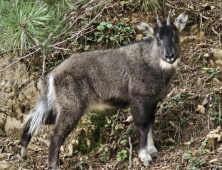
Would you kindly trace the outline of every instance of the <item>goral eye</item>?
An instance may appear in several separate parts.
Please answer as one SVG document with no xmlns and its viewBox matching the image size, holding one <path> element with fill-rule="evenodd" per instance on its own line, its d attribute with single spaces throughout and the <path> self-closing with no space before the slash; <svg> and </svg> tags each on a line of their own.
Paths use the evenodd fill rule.
<svg viewBox="0 0 222 170">
<path fill-rule="evenodd" d="M 160 39 L 159 36 L 158 38 L 157 36 L 156 39 L 159 43 Z"/>
</svg>

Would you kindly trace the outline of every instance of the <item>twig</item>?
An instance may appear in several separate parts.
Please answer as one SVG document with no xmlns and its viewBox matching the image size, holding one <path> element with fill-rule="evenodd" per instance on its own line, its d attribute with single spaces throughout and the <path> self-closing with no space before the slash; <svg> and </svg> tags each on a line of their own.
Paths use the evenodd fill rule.
<svg viewBox="0 0 222 170">
<path fill-rule="evenodd" d="M 120 48 L 122 46 L 119 44 L 117 40 L 115 40 L 115 41 Z"/>
<path fill-rule="evenodd" d="M 67 39 L 60 42 L 56 43 L 52 45 L 49 45 L 49 47 L 54 47 L 66 42 L 73 39 L 73 38 L 78 36 L 79 35 L 84 31 L 85 31 L 88 26 L 97 18 L 98 18 L 103 11 L 107 8 L 107 3 L 103 8 L 90 22 L 81 30 L 77 32 L 75 32 L 77 33 L 73 35 L 69 38 L 67 38 Z M 75 40 L 75 42 L 77 38 L 78 39 L 77 37 Z"/>
<path fill-rule="evenodd" d="M 129 164 L 128 169 L 131 169 L 132 165 L 132 148 L 131 137 L 129 137 L 129 143 L 130 149 L 129 160 Z"/>
<path fill-rule="evenodd" d="M 221 47 L 221 36 L 222 34 L 217 32 L 214 28 L 215 27 L 212 27 L 212 31 L 217 35 L 218 35 L 219 39 L 219 44 Z"/>
<path fill-rule="evenodd" d="M 61 33 L 55 37 L 53 37 L 54 41 L 60 37 L 61 37 L 61 35 L 65 34 L 69 34 L 67 32 L 69 31 L 67 30 L 73 29 L 74 24 L 80 19 L 84 17 L 89 11 L 93 11 L 93 9 L 105 3 L 101 3 L 99 4 L 98 4 L 92 7 L 93 8 L 86 9 L 84 13 L 75 18 L 75 19 L 76 20 L 72 21 L 72 25 L 71 23 L 68 28 L 65 30 L 61 32 L 63 33 Z M 74 17 L 69 18 L 72 20 Z"/>
<path fill-rule="evenodd" d="M 73 13 L 72 11 L 69 16 L 65 17 L 64 18 L 55 29 L 53 32 L 51 32 L 47 39 L 47 40 L 42 43 L 43 47 L 47 45 L 53 38 L 53 37 L 60 28 L 75 14 L 76 16 L 76 14 L 81 12 L 86 9 L 86 8 L 98 0 L 92 0 L 86 4 L 81 8 L 78 10 L 75 9 Z M 88 23 L 87 27 L 89 25 Z M 53 48 L 53 45 L 52 46 Z"/>
<path fill-rule="evenodd" d="M 91 0 L 91 1 L 84 5 L 79 9 L 75 9 L 72 13 L 71 11 L 69 18 L 70 16 L 70 18 L 78 13 L 81 13 L 83 11 L 92 4 L 96 2 L 97 1 L 99 0 Z"/>
<path fill-rule="evenodd" d="M 205 80 L 204 81 L 204 82 L 208 82 L 212 80 L 211 79 L 216 75 L 214 74 L 213 74 Z M 218 74 L 222 71 L 220 70 L 216 72 L 218 73 Z"/>
<path fill-rule="evenodd" d="M 45 64 L 46 56 L 44 48 L 43 51 L 43 60 L 42 69 L 42 73 L 40 77 L 40 78 L 44 75 L 45 69 Z"/>
<path fill-rule="evenodd" d="M 69 49 L 63 48 L 54 46 L 52 47 L 58 50 L 69 51 L 71 50 Z"/>
<path fill-rule="evenodd" d="M 195 46 L 202 47 L 207 47 L 212 45 L 210 44 L 204 43 L 200 43 L 198 44 L 194 44 Z"/>
<path fill-rule="evenodd" d="M 166 2 L 165 5 L 166 5 L 171 8 L 175 9 L 182 10 L 186 11 L 190 9 L 186 8 L 178 7 L 175 7 L 172 5 Z"/>
<path fill-rule="evenodd" d="M 16 63 L 21 60 L 32 55 L 41 50 L 41 48 L 38 48 L 37 50 L 31 53 L 20 58 L 13 62 L 9 65 L 4 68 L 5 69 L 0 70 L 0 72 L 2 72 L 8 68 Z"/>
</svg>

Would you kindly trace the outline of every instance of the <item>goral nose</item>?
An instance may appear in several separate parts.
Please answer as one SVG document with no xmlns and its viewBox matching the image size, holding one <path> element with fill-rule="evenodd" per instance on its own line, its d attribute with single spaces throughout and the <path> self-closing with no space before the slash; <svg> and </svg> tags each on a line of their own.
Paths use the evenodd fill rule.
<svg viewBox="0 0 222 170">
<path fill-rule="evenodd" d="M 171 54 L 167 54 L 165 55 L 166 59 L 170 59 L 170 60 L 174 58 L 174 54 L 172 52 Z"/>
</svg>

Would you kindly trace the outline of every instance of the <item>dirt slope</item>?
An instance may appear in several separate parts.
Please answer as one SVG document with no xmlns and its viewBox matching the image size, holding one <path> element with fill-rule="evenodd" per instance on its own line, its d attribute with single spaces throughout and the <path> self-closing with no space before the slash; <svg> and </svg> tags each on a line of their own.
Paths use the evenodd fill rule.
<svg viewBox="0 0 222 170">
<path fill-rule="evenodd" d="M 125 121 L 130 115 L 130 110 L 123 110 L 109 111 L 105 116 L 103 112 L 96 113 L 92 113 L 84 117 L 77 128 L 69 136 L 61 149 L 60 161 L 61 169 L 91 169 L 95 170 L 118 169 L 122 170 L 127 169 L 132 161 L 131 169 L 176 169 L 180 170 L 185 169 L 212 169 L 214 170 L 222 168 L 222 133 L 220 127 L 221 123 L 222 77 L 221 73 L 222 69 L 222 49 L 220 45 L 220 39 L 222 27 L 221 6 L 214 1 L 191 1 L 187 2 L 167 1 L 163 13 L 167 16 L 167 12 L 170 8 L 172 13 L 176 13 L 175 17 L 185 10 L 189 11 L 189 22 L 186 29 L 181 35 L 182 51 L 182 58 L 169 95 L 163 102 L 159 104 L 154 132 L 155 142 L 159 152 L 159 156 L 150 167 L 145 167 L 138 162 L 137 155 L 137 148 L 138 140 L 136 130 L 133 122 L 129 123 Z M 45 169 L 47 166 L 47 159 L 49 136 L 48 130 L 52 127 L 47 127 L 40 135 L 33 137 L 32 141 L 29 148 L 29 156 L 28 160 L 22 160 L 18 153 L 17 142 L 21 132 L 15 132 L 13 136 L 0 137 L 0 169 Z M 126 6 L 118 13 L 129 19 L 129 23 L 133 24 L 138 20 L 149 20 L 149 22 L 155 22 L 155 16 L 151 14 L 144 16 L 139 15 L 138 12 L 124 12 L 128 8 Z M 131 143 L 133 150 L 129 149 Z M 132 141 L 129 143 L 129 136 Z"/>
</svg>

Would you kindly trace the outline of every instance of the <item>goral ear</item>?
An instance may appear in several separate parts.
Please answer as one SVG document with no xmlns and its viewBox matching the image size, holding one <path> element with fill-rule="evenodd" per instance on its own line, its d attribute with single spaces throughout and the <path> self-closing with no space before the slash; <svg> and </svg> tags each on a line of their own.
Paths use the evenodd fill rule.
<svg viewBox="0 0 222 170">
<path fill-rule="evenodd" d="M 137 28 L 141 31 L 147 36 L 149 36 L 153 37 L 154 31 L 152 27 L 148 24 L 143 22 L 137 22 Z"/>
<path fill-rule="evenodd" d="M 184 28 L 188 20 L 188 15 L 186 11 L 184 12 L 177 17 L 174 23 L 175 26 L 177 27 L 178 31 L 182 31 Z"/>
</svg>

